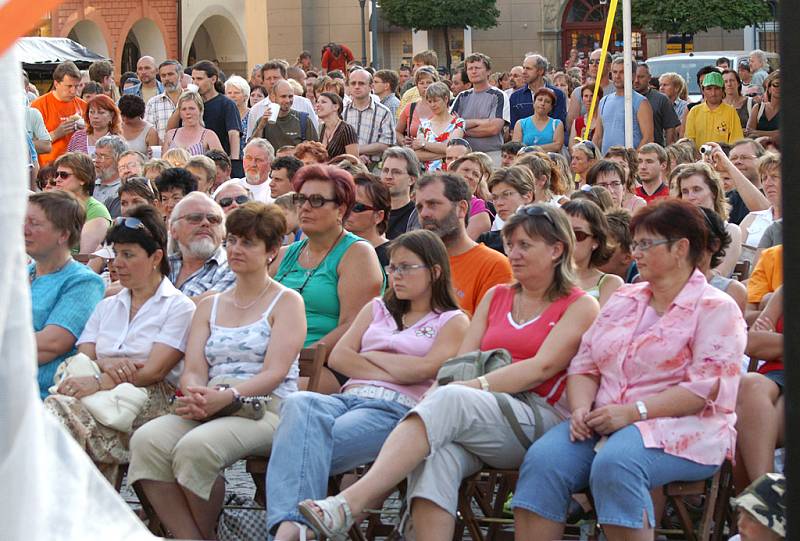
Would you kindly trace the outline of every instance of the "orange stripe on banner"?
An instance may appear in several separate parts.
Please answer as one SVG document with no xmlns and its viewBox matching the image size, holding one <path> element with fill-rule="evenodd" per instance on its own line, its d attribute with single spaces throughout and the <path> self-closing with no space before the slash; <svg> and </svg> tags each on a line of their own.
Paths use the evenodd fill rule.
<svg viewBox="0 0 800 541">
<path fill-rule="evenodd" d="M 46 13 L 64 1 L 62 0 L 37 0 L 33 3 L 29 0 L 10 0 L 0 8 L 0 43 L 0 54 L 5 53 L 9 47 L 13 45 L 15 41 L 36 26 L 36 25 Z"/>
</svg>

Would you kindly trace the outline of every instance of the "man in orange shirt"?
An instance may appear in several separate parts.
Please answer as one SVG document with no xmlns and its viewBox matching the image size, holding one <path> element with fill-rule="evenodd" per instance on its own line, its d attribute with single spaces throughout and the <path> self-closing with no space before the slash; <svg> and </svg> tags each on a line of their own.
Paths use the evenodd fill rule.
<svg viewBox="0 0 800 541">
<path fill-rule="evenodd" d="M 780 244 L 763 250 L 747 283 L 747 309 L 746 318 L 750 324 L 754 322 L 775 290 L 783 284 L 783 246 Z"/>
<path fill-rule="evenodd" d="M 461 176 L 454 174 L 434 174 L 424 176 L 417 182 L 416 206 L 422 228 L 434 231 L 442 240 L 449 254 L 453 285 L 461 308 L 471 316 L 486 292 L 495 285 L 509 283 L 512 279 L 510 263 L 504 255 L 482 244 L 475 243 L 467 234 L 465 220 L 468 214 L 470 197 L 468 185 Z"/>
<path fill-rule="evenodd" d="M 53 74 L 54 82 L 54 90 L 38 98 L 32 102 L 31 106 L 41 112 L 47 129 L 50 134 L 52 142 L 52 149 L 49 153 L 39 154 L 39 166 L 45 166 L 66 152 L 69 141 L 74 132 L 85 127 L 84 116 L 86 109 L 86 102 L 76 96 L 81 75 L 76 65 L 70 61 L 64 61 L 56 67 Z"/>
</svg>

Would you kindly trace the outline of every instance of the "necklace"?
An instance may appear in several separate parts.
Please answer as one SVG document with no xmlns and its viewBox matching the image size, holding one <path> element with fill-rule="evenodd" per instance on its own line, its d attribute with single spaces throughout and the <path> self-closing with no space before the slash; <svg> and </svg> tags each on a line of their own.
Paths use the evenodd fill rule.
<svg viewBox="0 0 800 541">
<path fill-rule="evenodd" d="M 269 282 L 262 290 L 260 294 L 255 297 L 255 299 L 248 304 L 244 305 L 239 304 L 236 299 L 236 290 L 234 290 L 233 295 L 233 303 L 235 307 L 241 310 L 246 310 L 250 308 L 264 296 L 270 288 L 274 280 L 269 280 Z"/>
<path fill-rule="evenodd" d="M 331 139 L 338 128 L 339 124 L 343 121 L 339 118 L 334 126 L 329 131 L 327 125 L 325 125 L 325 132 L 322 143 L 327 147 Z"/>
<path fill-rule="evenodd" d="M 544 308 L 535 309 L 528 317 L 521 317 L 524 312 L 522 309 L 523 300 L 522 293 L 518 292 L 518 296 L 515 300 L 518 302 L 512 304 L 512 318 L 516 323 L 521 325 L 530 321 L 541 315 Z"/>
<path fill-rule="evenodd" d="M 335 240 L 327 250 L 319 262 L 314 269 L 308 269 L 315 271 L 317 267 L 319 267 L 338 243 L 344 233 L 344 229 L 342 229 L 339 234 Z M 305 260 L 307 266 L 310 266 L 310 253 L 309 242 L 305 242 L 307 243 L 303 246 L 303 256 Z"/>
</svg>

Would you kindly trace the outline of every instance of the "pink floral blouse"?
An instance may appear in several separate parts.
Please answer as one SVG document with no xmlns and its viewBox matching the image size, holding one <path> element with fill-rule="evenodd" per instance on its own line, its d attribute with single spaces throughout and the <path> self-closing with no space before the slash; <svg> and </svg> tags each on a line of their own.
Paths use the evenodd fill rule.
<svg viewBox="0 0 800 541">
<path fill-rule="evenodd" d="M 621 287 L 606 303 L 597 319 L 584 336 L 577 356 L 571 362 L 568 374 L 589 374 L 601 377 L 593 407 L 614 404 L 630 404 L 678 385 L 705 399 L 706 407 L 698 414 L 675 418 L 655 418 L 635 423 L 641 434 L 646 448 L 662 448 L 667 453 L 708 465 L 718 465 L 732 456 L 735 448 L 735 409 L 740 373 L 740 360 L 744 352 L 747 337 L 745 323 L 735 302 L 726 294 L 709 285 L 702 273 L 696 270 L 668 309 L 651 327 L 636 335 L 651 296 L 650 284 L 645 282 Z M 709 398 L 716 383 L 720 386 L 716 398 Z"/>
</svg>

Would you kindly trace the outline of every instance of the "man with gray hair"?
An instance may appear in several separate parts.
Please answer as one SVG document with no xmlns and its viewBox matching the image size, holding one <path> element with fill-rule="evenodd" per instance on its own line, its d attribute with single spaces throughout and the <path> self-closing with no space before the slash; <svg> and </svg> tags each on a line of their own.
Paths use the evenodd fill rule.
<svg viewBox="0 0 800 541">
<path fill-rule="evenodd" d="M 113 218 L 120 217 L 121 209 L 118 193 L 121 183 L 118 166 L 118 162 L 123 153 L 128 150 L 125 141 L 118 135 L 106 135 L 97 140 L 95 147 L 94 165 L 98 176 L 95 182 L 93 197 L 104 204 Z"/>
<path fill-rule="evenodd" d="M 419 218 L 414 203 L 411 199 L 411 192 L 420 175 L 421 168 L 420 163 L 414 151 L 407 147 L 391 147 L 385 150 L 382 157 L 383 165 L 380 176 L 381 182 L 389 189 L 391 200 L 391 206 L 386 237 L 391 240 L 408 231 L 420 228 Z"/>
<path fill-rule="evenodd" d="M 761 95 L 764 91 L 763 84 L 768 74 L 769 65 L 767 55 L 763 50 L 755 49 L 749 55 L 749 64 L 752 75 L 752 78 L 750 84 L 758 89 L 758 95 Z"/>
<path fill-rule="evenodd" d="M 181 64 L 176 60 L 166 60 L 158 66 L 158 71 L 163 87 L 163 91 L 146 102 L 145 119 L 155 127 L 161 141 L 164 141 L 168 122 L 176 107 L 178 99 L 183 91 L 180 81 L 183 70 Z"/>
<path fill-rule="evenodd" d="M 274 148 L 266 139 L 255 137 L 248 142 L 244 149 L 243 165 L 245 173 L 245 177 L 238 179 L 253 195 L 253 200 L 271 204 L 273 200 L 270 190 L 270 174 L 272 162 L 275 156 Z"/>
<path fill-rule="evenodd" d="M 195 191 L 188 194 L 175 206 L 169 220 L 170 243 L 168 260 L 170 264 L 169 278 L 176 288 L 196 302 L 207 292 L 221 292 L 230 288 L 235 282 L 235 275 L 228 266 L 226 253 L 221 244 L 225 234 L 223 209 L 210 197 L 204 193 Z"/>
<path fill-rule="evenodd" d="M 562 90 L 546 81 L 544 77 L 549 63 L 546 58 L 538 54 L 530 54 L 524 59 L 522 67 L 524 85 L 512 93 L 510 97 L 510 128 L 513 132 L 516 122 L 533 115 L 533 95 L 541 88 L 545 87 L 553 91 L 556 96 L 556 102 L 550 113 L 550 117 L 560 120 L 564 124 L 566 129 L 567 106 L 567 99 Z"/>
</svg>

